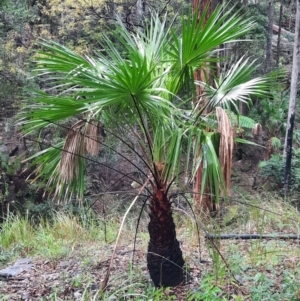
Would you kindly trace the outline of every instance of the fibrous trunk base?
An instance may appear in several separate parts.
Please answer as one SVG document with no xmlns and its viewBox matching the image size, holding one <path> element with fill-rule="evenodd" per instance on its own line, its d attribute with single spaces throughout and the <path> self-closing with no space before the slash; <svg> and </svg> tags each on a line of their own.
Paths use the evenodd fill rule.
<svg viewBox="0 0 300 301">
<path fill-rule="evenodd" d="M 147 257 L 148 269 L 152 280 L 156 286 L 161 286 L 165 287 L 170 286 L 175 286 L 179 284 L 183 281 L 183 270 L 184 262 L 178 240 L 176 238 L 175 225 L 173 221 L 171 206 L 168 200 L 163 198 L 165 200 L 153 201 L 150 207 L 150 221 L 148 226 L 150 238 Z"/>
<path fill-rule="evenodd" d="M 160 250 L 153 245 L 149 244 L 147 257 L 148 267 L 149 272 L 152 280 L 155 286 L 162 286 L 166 287 L 171 286 L 175 286 L 179 284 L 183 281 L 183 268 L 184 262 L 181 250 L 179 246 L 179 243 L 176 238 L 172 246 L 170 246 L 165 250 L 164 254 L 160 254 Z"/>
</svg>

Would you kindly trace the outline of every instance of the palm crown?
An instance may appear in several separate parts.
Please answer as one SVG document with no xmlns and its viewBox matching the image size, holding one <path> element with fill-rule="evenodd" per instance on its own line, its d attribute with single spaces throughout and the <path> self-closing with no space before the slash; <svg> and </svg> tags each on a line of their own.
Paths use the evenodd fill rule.
<svg viewBox="0 0 300 301">
<path fill-rule="evenodd" d="M 34 155 L 35 162 L 39 167 L 39 177 L 46 178 L 62 192 L 67 186 L 75 189 L 79 195 L 83 195 L 84 148 L 93 155 L 98 144 L 97 129 L 100 121 L 108 129 L 114 128 L 116 124 L 127 127 L 128 131 L 138 127 L 138 136 L 144 159 L 152 174 L 157 173 L 156 166 L 163 163 L 163 169 L 160 174 L 166 182 L 179 172 L 181 156 L 188 155 L 187 162 L 192 151 L 201 145 L 202 155 L 194 166 L 198 167 L 201 161 L 205 161 L 208 173 L 214 176 L 219 182 L 222 178 L 213 139 L 217 132 L 217 125 L 209 114 L 203 115 L 203 106 L 209 106 L 211 113 L 217 107 L 229 108 L 236 106 L 236 101 L 246 101 L 251 94 L 264 94 L 268 83 L 266 78 L 250 79 L 254 67 L 241 59 L 224 74 L 215 79 L 214 86 L 204 82 L 193 82 L 194 71 L 207 66 L 216 59 L 219 45 L 232 42 L 251 29 L 251 22 L 219 6 L 204 25 L 204 13 L 200 20 L 192 16 L 182 22 L 181 27 L 174 27 L 174 20 L 167 25 L 166 17 L 161 20 L 157 15 L 152 18 L 145 31 L 131 35 L 120 22 L 117 33 L 118 42 L 116 47 L 108 38 L 104 41 L 101 51 L 97 52 L 96 58 L 81 56 L 54 42 L 46 42 L 41 43 L 45 51 L 39 51 L 36 72 L 45 76 L 55 90 L 55 95 L 40 92 L 36 94 L 35 103 L 29 106 L 30 110 L 22 121 L 27 134 L 76 116 L 87 122 L 77 123 L 68 134 L 65 142 L 59 142 L 55 148 L 51 147 Z M 200 97 L 196 107 L 191 100 L 196 98 L 195 85 L 203 85 L 208 102 L 202 106 Z M 90 130 L 94 131 L 94 137 L 87 135 Z M 207 127 L 214 131 L 206 131 Z M 67 152 L 63 153 L 62 148 Z"/>
</svg>

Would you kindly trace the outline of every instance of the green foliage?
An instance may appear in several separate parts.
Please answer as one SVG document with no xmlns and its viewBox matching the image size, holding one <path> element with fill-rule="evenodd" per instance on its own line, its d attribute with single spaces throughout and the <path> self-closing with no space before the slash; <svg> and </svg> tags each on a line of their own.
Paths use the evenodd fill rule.
<svg viewBox="0 0 300 301">
<path fill-rule="evenodd" d="M 283 271 L 283 279 L 282 288 L 279 292 L 274 290 L 274 285 L 276 284 L 276 280 L 269 277 L 263 273 L 257 273 L 254 277 L 254 285 L 250 288 L 251 296 L 251 300 L 255 301 L 266 300 L 275 301 L 280 300 L 284 300 L 289 301 L 287 300 L 295 301 L 299 300 L 299 293 L 297 289 L 299 281 L 299 273 L 294 274 L 288 271 Z"/>
<path fill-rule="evenodd" d="M 267 130 L 269 137 L 272 137 L 278 135 L 283 134 L 285 130 L 286 124 L 288 104 L 288 95 L 283 96 L 282 98 L 280 94 L 274 93 L 272 97 L 259 100 L 251 111 L 249 116 L 256 120 L 263 126 L 263 128 Z"/>
<path fill-rule="evenodd" d="M 10 255 L 21 256 L 20 253 L 28 255 L 38 255 L 47 258 L 55 259 L 68 254 L 72 249 L 76 243 L 80 243 L 85 236 L 86 242 L 96 240 L 103 241 L 107 239 L 112 240 L 116 233 L 117 227 L 113 222 L 105 224 L 105 230 L 102 228 L 104 224 L 100 222 L 93 216 L 86 217 L 83 212 L 81 217 L 65 213 L 59 213 L 54 211 L 51 220 L 47 219 L 41 219 L 37 225 L 26 217 L 22 217 L 19 215 L 9 215 L 1 225 L 0 239 L 1 251 L 0 255 L 3 261 L 7 259 L 11 260 Z"/>
<path fill-rule="evenodd" d="M 144 292 L 145 298 L 136 298 L 135 301 L 158 301 L 167 301 L 176 300 L 176 296 L 174 295 L 169 295 L 168 293 L 168 289 L 161 288 L 159 289 L 155 288 L 151 285 L 149 285 L 149 288 Z"/>
<path fill-rule="evenodd" d="M 90 2 L 83 0 L 74 1 L 66 0 L 63 3 L 59 0 L 49 0 L 47 1 L 34 1 L 32 8 L 36 13 L 34 21 L 34 27 L 38 32 L 39 36 L 43 38 L 50 38 L 50 37 L 81 54 L 89 54 L 99 47 L 99 41 L 103 40 L 105 35 L 110 37 L 111 41 L 116 42 L 117 40 L 115 33 L 117 16 L 122 19 L 127 29 L 134 32 L 140 29 L 146 29 L 147 25 L 144 22 L 149 19 L 154 10 L 162 15 L 166 13 L 170 21 L 179 12 L 184 14 L 188 11 L 189 5 L 184 0 L 166 1 L 157 1 L 145 2 L 141 13 L 138 12 L 137 3 L 133 3 L 129 1 L 116 0 L 113 2 L 106 0 L 95 0 Z"/>
<path fill-rule="evenodd" d="M 282 146 L 281 143 L 280 139 L 279 139 L 276 137 L 271 137 L 270 142 L 270 146 L 271 144 L 272 149 L 277 150 L 279 150 L 281 147 Z"/>
<path fill-rule="evenodd" d="M 252 299 L 254 301 L 259 301 L 263 299 L 274 300 L 272 295 L 271 289 L 273 285 L 273 281 L 263 273 L 257 273 L 253 279 L 255 284 L 256 285 L 252 286 L 250 290 Z"/>
<path fill-rule="evenodd" d="M 263 2 L 262 0 L 260 4 L 261 5 L 250 4 L 247 9 L 247 13 L 253 18 L 254 18 L 255 25 L 252 30 L 248 35 L 251 39 L 255 41 L 259 40 L 264 41 L 266 37 L 268 34 L 267 29 L 268 25 L 267 8 L 267 1 Z"/>
<path fill-rule="evenodd" d="M 283 187 L 284 172 L 285 164 L 285 159 L 282 155 L 278 154 L 273 154 L 269 160 L 260 162 L 259 166 L 260 170 L 259 174 L 264 184 L 261 186 L 267 185 L 271 185 L 272 188 L 268 187 L 267 190 L 272 189 L 278 190 Z M 291 192 L 298 192 L 300 188 L 300 153 L 299 149 L 293 149 L 293 154 L 291 172 Z"/>
<path fill-rule="evenodd" d="M 260 1 L 256 4 L 249 3 L 243 7 L 240 2 L 234 1 L 230 2 L 242 11 L 246 13 L 249 18 L 253 21 L 253 25 L 250 31 L 246 33 L 243 37 L 246 42 L 233 45 L 234 50 L 231 55 L 229 65 L 233 61 L 237 60 L 246 53 L 252 58 L 254 58 L 259 65 L 255 72 L 256 76 L 264 73 L 263 66 L 265 59 L 264 59 L 267 34 L 268 19 L 267 16 L 267 8 L 266 1 Z"/>
<path fill-rule="evenodd" d="M 2 170 L 4 174 L 15 175 L 18 171 L 20 169 L 21 163 L 21 159 L 18 157 L 9 157 L 8 154 L 6 154 L 0 151 L 0 161 Z"/>
<path fill-rule="evenodd" d="M 283 183 L 284 171 L 285 161 L 281 154 L 273 154 L 269 160 L 260 162 L 259 166 L 260 168 L 260 174 L 263 180 L 271 180 L 272 185 L 274 189 L 279 189 L 282 187 Z"/>
<path fill-rule="evenodd" d="M 237 115 L 231 111 L 231 113 L 229 110 L 228 114 L 232 125 L 237 131 L 239 131 L 243 132 L 245 128 L 246 129 L 253 129 L 255 126 L 257 122 L 253 119 L 247 116 L 241 115 Z"/>
<path fill-rule="evenodd" d="M 240 115 L 238 118 L 238 123 L 240 127 L 249 129 L 253 129 L 255 126 L 255 125 L 257 122 L 251 118 L 247 116 Z"/>
<path fill-rule="evenodd" d="M 287 300 L 295 301 L 299 301 L 300 299 L 300 292 L 299 288 L 300 280 L 300 276 L 299 271 L 293 272 L 287 271 L 283 271 L 283 278 L 284 280 L 282 286 L 281 296 L 282 300 L 284 300 L 289 301 Z"/>
<path fill-rule="evenodd" d="M 0 167 L 1 171 L 0 178 L 0 188 L 1 186 L 0 195 L 0 206 L 5 207 L 8 202 L 11 201 L 12 196 L 11 193 L 11 176 L 17 174 L 20 168 L 21 164 L 21 159 L 17 157 L 9 157 L 9 155 L 5 151 L 5 147 L 3 144 L 2 149 L 2 151 L 0 151 Z M 2 209 L 1 211 L 0 218 L 2 218 L 2 213 L 3 215 Z"/>
<path fill-rule="evenodd" d="M 195 160 L 193 175 L 201 164 L 203 165 L 202 193 L 208 181 L 215 192 L 217 200 L 219 188 L 222 183 L 222 173 L 217 153 L 219 137 L 216 122 L 212 128 L 207 123 L 207 117 L 201 114 L 207 105 L 213 112 L 219 105 L 228 109 L 239 101 L 247 102 L 250 94 L 261 96 L 266 94 L 274 78 L 266 77 L 250 78 L 255 66 L 246 59 L 237 61 L 225 74 L 220 76 L 224 81 L 216 80 L 217 90 L 207 83 L 195 83 L 204 86 L 209 100 L 203 108 L 200 101 L 198 110 L 191 106 L 187 109 L 187 104 L 191 104 L 190 100 L 195 97 L 196 87 L 193 83 L 195 70 L 215 60 L 215 48 L 221 44 L 235 40 L 251 28 L 252 23 L 240 16 L 233 14 L 231 8 L 224 12 L 221 6 L 211 14 L 206 24 L 204 14 L 198 24 L 196 16 L 190 14 L 187 19 L 182 18 L 181 29 L 177 31 L 173 27 L 175 20 L 168 24 L 166 17 L 153 16 L 146 31 L 133 35 L 121 22 L 116 29 L 118 42 L 117 46 L 106 36 L 101 46 L 106 51 L 97 53 L 98 57 L 85 57 L 55 42 L 43 42 L 42 46 L 47 51 L 40 51 L 37 60 L 36 72 L 49 76 L 48 84 L 61 93 L 57 95 L 41 92 L 34 95 L 35 103 L 28 106 L 21 122 L 26 133 L 30 134 L 74 117 L 88 115 L 85 129 L 91 119 L 101 122 L 106 129 L 119 131 L 120 127 L 131 133 L 134 127 L 139 133 L 139 143 L 147 169 L 161 181 L 168 182 L 181 171 L 181 163 L 183 159 L 189 164 L 190 154 L 199 148 L 201 152 Z M 64 148 L 71 143 L 60 141 L 55 145 L 40 152 L 31 157 L 37 166 L 38 178 L 48 180 L 49 188 L 57 187 L 61 197 L 67 192 L 77 192 L 82 199 L 84 188 L 84 146 L 78 143 L 72 150 L 78 156 L 78 160 L 61 164 L 64 157 L 63 153 L 70 150 Z M 155 165 L 163 163 L 162 169 L 159 173 Z M 187 91 L 181 99 L 181 91 Z M 75 175 L 68 178 L 64 174 Z M 132 133 L 136 139 L 136 133 Z"/>
<path fill-rule="evenodd" d="M 0 8 L 0 91 L 0 105 L 6 107 L 5 117 L 10 117 L 15 111 L 17 106 L 17 102 L 20 98 L 23 87 L 28 83 L 27 74 L 26 62 L 32 53 L 32 42 L 34 39 L 34 34 L 29 24 L 34 17 L 34 11 L 28 7 L 26 0 L 20 0 L 18 1 L 5 1 Z"/>
<path fill-rule="evenodd" d="M 0 246 L 0 265 L 1 265 L 10 261 L 20 256 L 24 247 L 20 244 L 14 244 L 16 245 L 11 245 L 10 248 L 6 248 L 5 246 Z"/>
<path fill-rule="evenodd" d="M 187 300 L 190 301 L 228 301 L 228 299 L 224 296 L 224 292 L 215 284 L 215 275 L 210 274 L 206 274 L 202 279 L 199 288 L 192 292 L 189 292 L 187 296 Z"/>
</svg>

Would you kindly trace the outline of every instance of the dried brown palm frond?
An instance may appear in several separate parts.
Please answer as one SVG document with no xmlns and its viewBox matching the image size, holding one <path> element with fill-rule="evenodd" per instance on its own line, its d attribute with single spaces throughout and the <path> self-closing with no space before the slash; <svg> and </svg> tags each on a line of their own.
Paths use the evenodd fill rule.
<svg viewBox="0 0 300 301">
<path fill-rule="evenodd" d="M 74 177 L 78 176 L 79 168 L 78 161 L 80 157 L 84 156 L 85 149 L 90 155 L 95 156 L 99 153 L 100 144 L 99 141 L 100 133 L 100 129 L 99 122 L 95 120 L 90 120 L 88 123 L 84 120 L 80 120 L 73 125 L 68 131 L 63 149 L 62 155 L 59 167 L 60 174 L 65 181 L 72 181 Z"/>
<path fill-rule="evenodd" d="M 216 114 L 218 122 L 218 129 L 220 134 L 219 157 L 220 162 L 225 183 L 227 194 L 230 195 L 230 181 L 232 169 L 232 163 L 234 143 L 234 131 L 231 124 L 230 120 L 225 110 L 220 107 L 216 107 Z"/>
<path fill-rule="evenodd" d="M 85 133 L 85 141 L 86 151 L 92 156 L 97 156 L 99 152 L 100 148 L 100 142 L 99 144 L 100 134 L 100 126 L 99 121 L 94 120 L 90 120 L 90 121 L 87 125 Z"/>
<path fill-rule="evenodd" d="M 255 136 L 260 136 L 262 133 L 262 127 L 260 123 L 256 123 L 252 130 L 252 134 Z"/>
<path fill-rule="evenodd" d="M 79 157 L 84 155 L 84 146 L 85 138 L 82 132 L 85 126 L 86 122 L 81 120 L 73 125 L 69 130 L 67 134 L 59 166 L 60 173 L 63 179 L 67 181 L 72 181 L 73 178 L 78 175 L 78 171 L 79 165 L 78 163 Z"/>
</svg>

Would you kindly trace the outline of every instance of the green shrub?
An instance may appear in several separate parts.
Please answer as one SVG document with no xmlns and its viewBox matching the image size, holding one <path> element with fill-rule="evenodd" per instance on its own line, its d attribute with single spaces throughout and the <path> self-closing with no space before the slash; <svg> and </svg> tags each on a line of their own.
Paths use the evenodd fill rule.
<svg viewBox="0 0 300 301">
<path fill-rule="evenodd" d="M 259 175 L 262 183 L 262 187 L 267 184 L 269 190 L 274 189 L 278 190 L 282 188 L 284 179 L 285 162 L 285 158 L 280 154 L 273 154 L 269 160 L 260 162 L 259 167 L 260 168 Z M 293 152 L 292 164 L 291 177 L 291 192 L 296 192 L 300 190 L 300 149 L 294 149 Z"/>
</svg>

